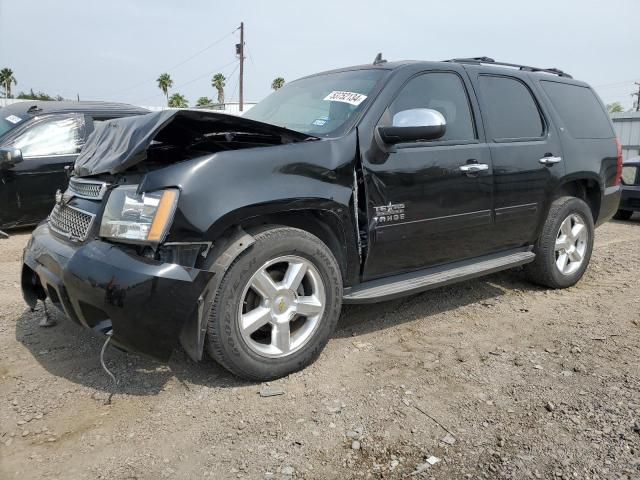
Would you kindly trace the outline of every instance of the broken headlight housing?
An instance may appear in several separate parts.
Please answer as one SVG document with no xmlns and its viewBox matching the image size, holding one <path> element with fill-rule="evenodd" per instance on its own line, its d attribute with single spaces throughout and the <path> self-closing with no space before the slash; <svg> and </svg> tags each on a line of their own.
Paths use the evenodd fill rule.
<svg viewBox="0 0 640 480">
<path fill-rule="evenodd" d="M 128 243 L 158 244 L 163 241 L 172 222 L 178 198 L 178 190 L 174 188 L 165 189 L 152 192 L 137 193 L 137 185 L 116 187 L 110 194 L 103 215 L 99 235 L 102 237 Z"/>
</svg>

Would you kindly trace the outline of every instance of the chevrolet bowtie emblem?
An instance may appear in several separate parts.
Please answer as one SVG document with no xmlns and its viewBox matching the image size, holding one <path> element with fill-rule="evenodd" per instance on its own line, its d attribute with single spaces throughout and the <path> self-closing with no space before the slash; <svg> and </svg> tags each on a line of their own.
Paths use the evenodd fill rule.
<svg viewBox="0 0 640 480">
<path fill-rule="evenodd" d="M 281 299 L 279 303 L 278 308 L 281 314 L 282 313 L 285 311 L 286 304 L 284 300 L 285 299 Z"/>
</svg>

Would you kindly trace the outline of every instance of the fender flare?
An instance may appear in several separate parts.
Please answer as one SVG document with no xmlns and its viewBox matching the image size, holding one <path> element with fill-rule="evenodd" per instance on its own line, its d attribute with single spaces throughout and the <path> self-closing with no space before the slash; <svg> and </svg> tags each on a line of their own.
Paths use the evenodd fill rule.
<svg viewBox="0 0 640 480">
<path fill-rule="evenodd" d="M 228 236 L 217 241 L 209 253 L 207 270 L 213 273 L 213 276 L 199 297 L 195 311 L 195 315 L 191 315 L 186 321 L 180 333 L 179 338 L 181 344 L 190 358 L 197 362 L 202 360 L 210 310 L 218 288 L 227 270 L 237 257 L 255 243 L 255 238 L 247 233 L 239 226 Z"/>
</svg>

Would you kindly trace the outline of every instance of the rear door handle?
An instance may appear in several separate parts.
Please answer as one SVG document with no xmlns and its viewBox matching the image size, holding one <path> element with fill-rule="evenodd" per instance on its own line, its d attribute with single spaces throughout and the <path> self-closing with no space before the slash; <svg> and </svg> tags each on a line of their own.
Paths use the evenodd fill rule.
<svg viewBox="0 0 640 480">
<path fill-rule="evenodd" d="M 472 174 L 488 170 L 489 168 L 490 167 L 486 164 L 472 163 L 474 164 L 468 164 L 460 166 L 459 169 L 462 172 L 466 174 Z"/>
<path fill-rule="evenodd" d="M 546 156 L 538 160 L 540 163 L 546 165 L 550 165 L 558 163 L 562 161 L 562 157 L 556 156 Z"/>
</svg>

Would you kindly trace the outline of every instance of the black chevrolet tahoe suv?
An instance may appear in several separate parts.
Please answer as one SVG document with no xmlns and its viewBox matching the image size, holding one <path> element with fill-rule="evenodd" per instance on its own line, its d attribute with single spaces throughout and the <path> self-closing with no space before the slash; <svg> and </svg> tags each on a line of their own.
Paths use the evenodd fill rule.
<svg viewBox="0 0 640 480">
<path fill-rule="evenodd" d="M 22 290 L 30 307 L 46 297 L 76 323 L 108 335 L 117 347 L 166 360 L 178 342 L 195 361 L 201 360 L 204 351 L 234 374 L 254 381 L 276 378 L 303 368 L 316 359 L 336 327 L 342 304 L 378 302 L 522 265 L 533 282 L 553 288 L 566 288 L 578 282 L 588 265 L 594 242 L 594 228 L 613 217 L 620 201 L 621 151 L 602 103 L 588 85 L 559 70 L 500 63 L 485 57 L 435 62 L 383 62 L 320 73 L 287 84 L 240 117 L 195 111 L 165 111 L 98 124 L 76 162 L 67 191 L 58 192 L 49 219 L 36 228 L 24 252 Z"/>
</svg>

